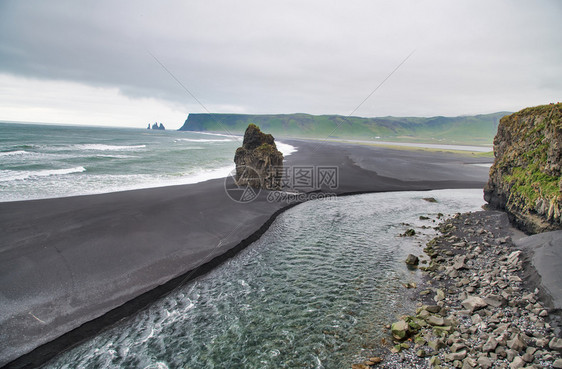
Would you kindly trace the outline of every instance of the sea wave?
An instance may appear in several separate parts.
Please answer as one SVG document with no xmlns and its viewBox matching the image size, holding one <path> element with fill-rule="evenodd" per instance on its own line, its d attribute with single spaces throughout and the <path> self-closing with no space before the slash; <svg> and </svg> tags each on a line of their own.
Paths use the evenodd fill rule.
<svg viewBox="0 0 562 369">
<path fill-rule="evenodd" d="M 136 158 L 139 156 L 133 155 L 126 155 L 108 154 L 98 154 L 94 156 L 100 158 L 116 158 L 120 159 L 129 158 Z"/>
<path fill-rule="evenodd" d="M 90 151 L 123 151 L 136 150 L 146 148 L 146 145 L 133 145 L 123 146 L 117 145 L 95 144 L 80 144 L 78 145 L 71 145 L 72 148 L 75 149 Z"/>
<path fill-rule="evenodd" d="M 292 153 L 297 152 L 297 148 L 291 145 L 283 143 L 278 141 L 276 144 L 277 148 L 283 155 L 285 157 L 292 154 Z"/>
<path fill-rule="evenodd" d="M 63 181 L 55 179 L 58 184 L 55 192 L 49 191 L 43 192 L 37 189 L 42 187 L 33 181 L 48 176 L 72 174 L 86 171 L 85 167 L 36 171 L 22 171 L 0 170 L 0 187 L 10 189 L 19 188 L 20 192 L 16 193 L 8 191 L 0 192 L 0 202 L 49 198 L 56 198 L 81 195 L 87 195 L 150 188 L 192 184 L 214 179 L 227 177 L 235 168 L 234 164 L 227 166 L 209 169 L 198 167 L 186 172 L 163 176 L 153 176 L 145 174 L 132 174 L 110 175 L 91 174 L 78 178 L 67 178 Z M 54 180 L 45 180 L 44 185 L 48 187 Z M 26 188 L 31 190 L 21 194 L 21 188 Z"/>
<path fill-rule="evenodd" d="M 139 145 L 119 145 L 97 144 L 69 144 L 65 145 L 39 145 L 35 147 L 39 149 L 44 152 L 76 151 L 132 151 L 136 150 L 145 149 L 146 145 L 143 144 Z"/>
<path fill-rule="evenodd" d="M 32 171 L 24 171 L 4 170 L 0 170 L 0 182 L 5 182 L 18 180 L 22 180 L 35 177 L 44 177 L 56 175 L 63 175 L 75 173 L 80 173 L 86 171 L 85 167 L 79 166 L 79 167 L 56 169 L 52 169 Z"/>
<path fill-rule="evenodd" d="M 178 138 L 180 139 L 176 139 L 175 142 L 183 141 L 190 142 L 232 142 L 236 140 L 232 139 L 200 139 L 182 138 Z"/>
<path fill-rule="evenodd" d="M 199 131 L 192 131 L 192 133 L 215 136 L 228 137 L 236 139 L 241 139 L 244 138 L 240 135 L 227 134 L 215 133 Z"/>
<path fill-rule="evenodd" d="M 187 176 L 182 180 L 182 184 L 187 184 L 196 183 L 218 178 L 224 178 L 228 176 L 235 169 L 235 165 L 231 165 L 212 169 L 201 169 L 194 174 L 191 174 Z"/>
<path fill-rule="evenodd" d="M 0 152 L 0 157 L 13 156 L 17 156 L 33 154 L 33 153 L 26 151 L 22 150 L 19 150 L 15 151 L 10 151 Z"/>
</svg>

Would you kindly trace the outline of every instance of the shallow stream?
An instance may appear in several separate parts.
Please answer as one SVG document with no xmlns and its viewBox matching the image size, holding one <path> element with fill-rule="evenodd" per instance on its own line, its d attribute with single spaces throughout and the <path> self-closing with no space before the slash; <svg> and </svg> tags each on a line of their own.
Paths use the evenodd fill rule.
<svg viewBox="0 0 562 369">
<path fill-rule="evenodd" d="M 345 368 L 378 352 L 382 338 L 388 336 L 383 327 L 401 314 L 413 309 L 411 298 L 401 283 L 418 281 L 418 273 L 407 269 L 404 261 L 408 253 L 422 254 L 422 245 L 418 237 L 399 237 L 407 228 L 415 228 L 422 240 L 432 237 L 436 215 L 479 210 L 483 203 L 481 190 L 442 190 L 444 191 L 378 193 L 312 201 L 295 207 L 280 215 L 270 228 L 260 239 L 237 256 L 206 275 L 179 288 L 166 297 L 107 331 L 54 359 L 46 367 L 55 368 Z M 436 198 L 436 203 L 422 200 L 429 197 Z M 431 220 L 420 220 L 420 216 L 429 216 Z"/>
</svg>

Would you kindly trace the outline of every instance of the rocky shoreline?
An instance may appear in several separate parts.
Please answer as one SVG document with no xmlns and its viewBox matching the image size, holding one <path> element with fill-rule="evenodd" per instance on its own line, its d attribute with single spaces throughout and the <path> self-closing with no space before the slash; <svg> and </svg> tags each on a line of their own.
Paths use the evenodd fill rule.
<svg viewBox="0 0 562 369">
<path fill-rule="evenodd" d="M 403 316 L 397 321 L 386 327 L 391 335 L 386 353 L 352 365 L 353 369 L 383 368 L 390 369 L 413 368 L 510 368 L 562 368 L 562 340 L 560 336 L 560 312 L 552 309 L 537 286 L 532 284 L 526 254 L 515 246 L 511 238 L 512 230 L 506 213 L 498 211 L 481 211 L 473 213 L 458 214 L 440 224 L 438 228 L 440 235 L 428 242 L 425 251 L 429 260 L 422 260 L 420 268 L 424 273 L 422 285 L 416 286 L 417 311 L 413 315 Z"/>
</svg>

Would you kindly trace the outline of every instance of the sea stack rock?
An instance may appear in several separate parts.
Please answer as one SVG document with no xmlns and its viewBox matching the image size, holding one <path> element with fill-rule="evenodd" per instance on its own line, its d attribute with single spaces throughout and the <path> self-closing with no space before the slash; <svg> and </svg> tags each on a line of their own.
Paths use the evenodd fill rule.
<svg viewBox="0 0 562 369">
<path fill-rule="evenodd" d="M 281 186 L 281 182 L 283 162 L 283 154 L 277 148 L 272 135 L 263 133 L 256 124 L 250 124 L 247 128 L 244 135 L 243 145 L 236 150 L 234 161 L 236 165 L 236 182 L 238 186 L 250 186 L 256 188 L 262 188 L 272 190 L 278 190 Z"/>
<path fill-rule="evenodd" d="M 165 130 L 165 126 L 161 123 L 159 125 L 156 121 L 152 126 L 152 129 L 155 130 Z M 147 129 L 150 129 L 150 124 L 149 124 Z"/>
<path fill-rule="evenodd" d="M 516 225 L 527 233 L 538 233 L 546 231 L 561 229 L 562 191 L 561 169 L 562 161 L 562 104 L 558 103 L 525 109 L 511 115 L 503 117 L 500 121 L 497 134 L 494 139 L 494 148 L 495 162 L 491 168 L 489 180 L 484 190 L 484 198 L 493 207 L 505 210 Z"/>
</svg>

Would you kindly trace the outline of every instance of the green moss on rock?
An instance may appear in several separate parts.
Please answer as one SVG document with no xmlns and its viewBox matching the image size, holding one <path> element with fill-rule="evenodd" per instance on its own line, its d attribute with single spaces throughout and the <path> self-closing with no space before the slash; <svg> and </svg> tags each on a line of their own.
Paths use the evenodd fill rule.
<svg viewBox="0 0 562 369">
<path fill-rule="evenodd" d="M 490 171 L 490 179 L 484 191 L 486 200 L 494 207 L 506 210 L 518 226 L 529 233 L 535 233 L 562 228 L 560 213 L 562 206 L 562 183 L 561 176 L 562 154 L 562 104 L 558 103 L 529 108 L 502 118 L 494 142 L 495 162 Z"/>
</svg>

